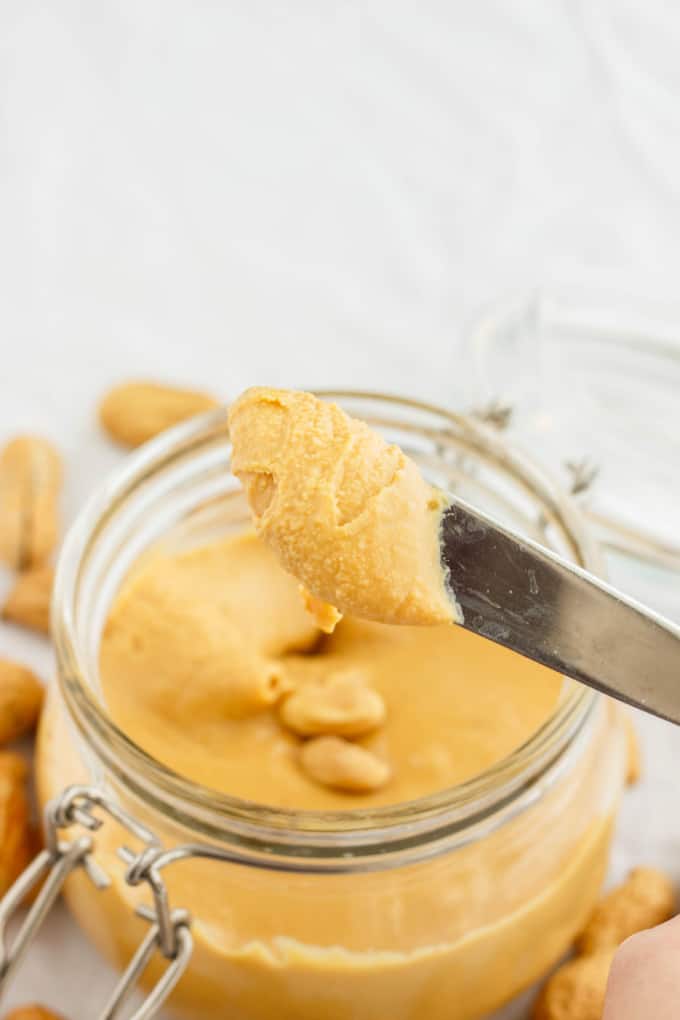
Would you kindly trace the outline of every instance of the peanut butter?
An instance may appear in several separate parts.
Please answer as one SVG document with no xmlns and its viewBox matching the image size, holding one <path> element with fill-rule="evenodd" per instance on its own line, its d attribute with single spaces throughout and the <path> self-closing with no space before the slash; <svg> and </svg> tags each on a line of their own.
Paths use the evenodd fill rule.
<svg viewBox="0 0 680 1020">
<path fill-rule="evenodd" d="M 245 392 L 232 406 L 229 419 L 233 449 L 232 468 L 245 487 L 254 516 L 257 531 L 278 556 L 284 567 L 301 581 L 312 596 L 352 616 L 394 624 L 434 624 L 454 621 L 456 617 L 455 605 L 447 591 L 439 555 L 439 525 L 446 497 L 426 483 L 416 465 L 397 446 L 389 445 L 365 424 L 348 416 L 337 406 L 303 392 L 254 388 Z"/>
<path fill-rule="evenodd" d="M 285 572 L 267 546 L 252 533 L 244 533 L 192 551 L 154 556 L 129 580 L 112 611 L 102 640 L 101 675 L 105 699 L 115 721 L 136 743 L 181 774 L 225 792 L 275 806 L 314 810 L 333 810 L 399 802 L 419 797 L 470 779 L 523 743 L 554 710 L 563 683 L 559 676 L 457 627 L 397 627 L 345 617 L 331 635 L 323 635 L 302 603 L 295 580 Z M 305 736 L 351 736 L 390 766 L 391 781 L 360 797 L 311 782 L 299 761 Z M 312 725 L 301 737 L 289 718 L 301 701 L 315 701 L 318 715 L 321 689 L 330 697 L 335 687 L 347 692 L 352 682 L 365 689 L 369 715 L 354 733 L 336 712 L 334 723 Z M 424 673 L 428 683 L 417 684 Z"/>
<path fill-rule="evenodd" d="M 344 617 L 330 636 L 322 634 L 300 599 L 296 581 L 280 567 L 273 553 L 253 533 L 241 533 L 200 548 L 151 554 L 127 581 L 112 611 L 101 642 L 101 682 L 108 711 L 127 736 L 173 770 L 201 784 L 263 804 L 303 810 L 350 810 L 407 801 L 469 779 L 510 753 L 550 716 L 560 695 L 561 678 L 457 627 L 396 627 Z M 587 918 L 602 882 L 611 828 L 611 770 L 617 768 L 617 753 L 603 736 L 552 791 L 528 811 L 451 853 L 407 867 L 348 875 L 290 875 L 205 861 L 189 861 L 164 871 L 172 904 L 191 909 L 195 945 L 192 966 L 175 993 L 175 1002 L 191 1020 L 377 1020 L 477 1020 L 538 977 L 559 957 Z M 146 894 L 126 885 L 116 851 L 123 837 L 107 824 L 97 835 L 97 858 L 114 880 L 108 893 L 98 892 L 85 875 L 75 874 L 65 889 L 69 905 L 87 932 L 118 966 L 130 957 L 148 929 L 132 912 Z M 65 721 L 52 698 L 41 729 L 38 780 L 43 803 L 69 783 L 88 779 Z M 313 744 L 329 740 L 371 755 L 370 764 L 355 754 L 335 760 L 332 772 Z M 137 800 L 130 806 L 168 845 L 191 836 L 175 832 L 170 820 L 143 814 Z M 149 979 L 162 972 L 156 960 Z"/>
</svg>

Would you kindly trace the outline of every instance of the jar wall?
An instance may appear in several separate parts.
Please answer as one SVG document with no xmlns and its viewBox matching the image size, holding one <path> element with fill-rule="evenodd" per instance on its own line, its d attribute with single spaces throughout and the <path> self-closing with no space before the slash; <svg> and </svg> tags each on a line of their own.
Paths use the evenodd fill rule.
<svg viewBox="0 0 680 1020">
<path fill-rule="evenodd" d="M 619 710 L 598 698 L 590 721 L 567 753 L 555 748 L 556 772 L 534 773 L 494 816 L 470 825 L 454 850 L 423 843 L 420 862 L 345 875 L 293 874 L 223 863 L 189 860 L 164 871 L 172 905 L 192 911 L 195 948 L 191 965 L 174 994 L 174 1006 L 190 1020 L 377 1020 L 478 1020 L 538 978 L 564 952 L 593 905 L 604 876 L 614 816 L 623 783 L 625 740 Z M 39 737 L 38 788 L 43 804 L 73 782 L 93 783 L 115 795 L 168 846 L 211 839 L 204 829 L 188 830 L 173 823 L 172 796 L 161 812 L 132 797 L 130 776 L 145 766 L 133 753 L 123 769 L 117 756 L 129 754 L 101 704 L 98 677 L 99 638 L 108 610 L 122 583 L 155 545 L 179 549 L 212 540 L 240 525 L 244 510 L 229 472 L 229 448 L 222 413 L 188 424 L 142 449 L 89 507 L 65 544 L 56 584 L 55 633 L 61 684 L 50 694 Z M 508 450 L 499 438 L 460 417 L 410 402 L 347 395 L 341 402 L 406 448 L 432 482 L 467 498 L 589 568 L 597 568 L 597 557 L 576 509 L 524 459 Z M 69 905 L 86 932 L 115 965 L 123 966 L 140 943 L 147 926 L 132 914 L 145 892 L 126 885 L 115 848 L 130 840 L 108 821 L 97 834 L 97 856 L 114 882 L 108 892 L 97 892 L 83 873 L 72 876 L 65 891 Z M 228 811 L 220 821 L 220 840 L 230 841 Z M 564 702 L 578 703 L 572 684 Z M 75 736 L 74 716 L 87 737 Z M 127 786 L 109 772 L 128 776 Z"/>
<path fill-rule="evenodd" d="M 506 1002 L 546 971 L 565 951 L 593 906 L 605 873 L 613 821 L 624 775 L 625 739 L 618 708 L 603 701 L 569 766 L 548 791 L 537 790 L 535 803 L 491 832 L 470 830 L 468 844 L 419 863 L 350 875 L 286 874 L 213 861 L 190 860 L 170 866 L 164 874 L 173 906 L 190 908 L 196 947 L 190 968 L 174 995 L 175 1005 L 184 1016 L 199 1020 L 224 1016 L 238 1020 L 315 1020 L 321 1015 L 336 1020 L 373 1020 L 382 1014 L 394 1020 L 476 1020 Z M 146 926 L 132 914 L 145 893 L 127 887 L 115 850 L 123 835 L 112 822 L 97 835 L 97 857 L 115 881 L 108 893 L 97 892 L 84 875 L 75 875 L 65 891 L 70 907 L 90 937 L 114 964 L 121 967 L 138 945 Z M 38 772 L 40 797 L 44 802 L 72 782 L 90 782 L 94 779 L 69 725 L 57 693 L 53 692 L 41 727 Z M 124 796 L 122 801 L 169 845 L 197 840 L 198 836 Z"/>
</svg>

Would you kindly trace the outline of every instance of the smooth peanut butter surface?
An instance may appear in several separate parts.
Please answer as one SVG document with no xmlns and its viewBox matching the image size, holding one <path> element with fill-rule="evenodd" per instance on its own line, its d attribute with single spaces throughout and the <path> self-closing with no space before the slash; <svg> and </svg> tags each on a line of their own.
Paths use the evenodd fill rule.
<svg viewBox="0 0 680 1020">
<path fill-rule="evenodd" d="M 103 692 L 113 718 L 133 740 L 177 772 L 224 792 L 272 805 L 313 810 L 354 808 L 409 800 L 459 783 L 479 773 L 523 743 L 552 713 L 561 690 L 561 678 L 457 627 L 396 627 L 344 617 L 331 635 L 323 635 L 300 598 L 297 585 L 260 539 L 248 531 L 198 549 L 154 556 L 129 580 L 112 611 L 102 640 L 101 665 Z M 391 777 L 380 789 L 360 794 L 331 789 L 311 780 L 299 763 L 306 737 L 325 732 L 348 736 L 342 725 L 298 734 L 285 709 L 294 709 L 293 692 L 339 682 L 347 686 L 354 682 L 383 701 L 384 713 L 371 732 L 355 740 L 389 765 Z"/>
<path fill-rule="evenodd" d="M 351 616 L 387 623 L 416 625 L 452 622 L 456 616 L 455 604 L 448 595 L 439 555 L 439 525 L 446 498 L 423 479 L 417 466 L 396 446 L 388 444 L 364 423 L 349 417 L 340 407 L 303 392 L 252 387 L 231 406 L 229 424 L 233 447 L 232 468 L 245 487 L 259 534 L 274 551 L 284 567 L 301 581 L 310 594 Z"/>
</svg>

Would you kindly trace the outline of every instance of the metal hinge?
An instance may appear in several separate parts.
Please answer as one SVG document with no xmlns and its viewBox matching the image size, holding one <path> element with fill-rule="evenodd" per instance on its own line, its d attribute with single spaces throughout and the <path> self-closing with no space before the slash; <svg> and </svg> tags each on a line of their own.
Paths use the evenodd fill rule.
<svg viewBox="0 0 680 1020">
<path fill-rule="evenodd" d="M 122 845 L 117 854 L 126 866 L 125 881 L 132 886 L 148 884 L 152 895 L 152 907 L 139 906 L 135 913 L 149 923 L 148 931 L 118 982 L 97 1020 L 116 1020 L 154 955 L 158 953 L 167 963 L 166 969 L 129 1020 L 149 1020 L 156 1015 L 186 969 L 191 957 L 193 945 L 188 911 L 170 908 L 166 887 L 160 872 L 162 866 L 171 860 L 192 855 L 192 847 L 165 849 L 154 834 L 99 790 L 85 786 L 72 786 L 48 805 L 45 812 L 46 846 L 19 877 L 0 902 L 0 993 L 5 991 L 9 980 L 32 943 L 69 875 L 81 867 L 97 889 L 106 889 L 111 883 L 109 876 L 94 859 L 95 840 L 92 835 L 105 823 L 100 813 L 112 819 L 145 845 L 139 854 Z M 11 941 L 7 933 L 8 924 L 25 899 L 40 883 L 44 883 Z M 89 831 L 69 841 L 60 838 L 60 832 L 77 825 Z"/>
</svg>

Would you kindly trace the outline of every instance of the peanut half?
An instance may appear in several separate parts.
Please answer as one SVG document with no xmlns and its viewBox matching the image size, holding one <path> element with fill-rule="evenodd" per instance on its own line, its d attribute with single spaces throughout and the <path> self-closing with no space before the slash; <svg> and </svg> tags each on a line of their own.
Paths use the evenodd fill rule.
<svg viewBox="0 0 680 1020">
<path fill-rule="evenodd" d="M 533 1009 L 533 1020 L 601 1020 L 603 1011 L 608 978 L 615 950 L 606 950 L 595 954 L 574 959 L 561 966 L 546 983 Z"/>
<path fill-rule="evenodd" d="M 32 436 L 21 436 L 8 443 L 0 454 L 0 559 L 16 570 L 41 565 L 48 559 L 57 542 L 59 527 L 58 499 L 62 478 L 61 458 L 53 445 L 44 439 Z"/>
<path fill-rule="evenodd" d="M 41 709 L 44 691 L 41 683 L 31 670 L 11 660 L 0 659 L 0 745 L 19 739 L 34 729 Z"/>
<path fill-rule="evenodd" d="M 113 439 L 124 446 L 133 447 L 140 445 L 166 429 L 200 413 L 213 409 L 218 406 L 218 401 L 207 393 L 162 385 L 150 382 L 139 381 L 125 383 L 110 390 L 101 403 L 99 409 L 99 416 L 102 426 Z"/>
<path fill-rule="evenodd" d="M 2 609 L 1 615 L 4 620 L 44 633 L 49 633 L 50 604 L 55 570 L 50 566 L 42 566 L 21 572 L 17 577 L 16 581 Z"/>
<path fill-rule="evenodd" d="M 384 786 L 390 778 L 390 769 L 387 763 L 366 748 L 335 736 L 320 736 L 309 741 L 302 746 L 300 754 L 302 766 L 309 776 L 322 785 L 335 789 L 357 793 L 372 792 Z"/>
<path fill-rule="evenodd" d="M 281 721 L 291 731 L 303 737 L 329 735 L 348 737 L 358 737 L 372 732 L 384 722 L 386 712 L 384 702 L 380 695 L 366 685 L 361 675 L 354 672 L 344 672 L 329 677 L 323 681 L 307 683 L 292 694 L 283 702 L 280 712 Z"/>
<path fill-rule="evenodd" d="M 650 867 L 640 867 L 631 871 L 626 881 L 605 895 L 595 909 L 588 923 L 576 943 L 577 952 L 582 955 L 591 954 L 606 949 L 615 948 L 631 935 L 655 926 L 667 920 L 675 913 L 675 893 L 672 882 L 664 873 Z"/>
<path fill-rule="evenodd" d="M 4 1020 L 64 1020 L 63 1016 L 43 1006 L 32 1004 L 14 1009 L 5 1016 Z"/>
<path fill-rule="evenodd" d="M 34 844 L 30 826 L 30 809 L 26 786 L 27 765 L 20 755 L 10 752 L 0 752 L 0 895 L 4 895 L 23 869 L 27 866 L 31 858 Z"/>
</svg>

